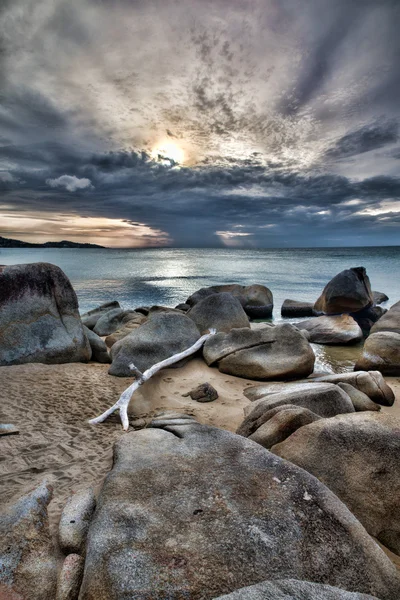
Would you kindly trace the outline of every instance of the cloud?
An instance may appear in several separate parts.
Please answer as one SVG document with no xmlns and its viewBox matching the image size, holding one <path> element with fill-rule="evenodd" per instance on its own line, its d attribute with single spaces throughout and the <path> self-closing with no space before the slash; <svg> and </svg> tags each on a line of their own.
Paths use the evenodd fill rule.
<svg viewBox="0 0 400 600">
<path fill-rule="evenodd" d="M 360 154 L 381 148 L 386 145 L 396 143 L 399 139 L 399 125 L 397 121 L 393 119 L 388 121 L 378 122 L 366 125 L 355 131 L 348 133 L 335 142 L 334 146 L 328 149 L 326 153 L 327 157 L 339 158 L 343 158 Z"/>
<path fill-rule="evenodd" d="M 84 178 L 79 179 L 75 176 L 66 175 L 62 175 L 56 179 L 46 179 L 46 184 L 53 188 L 65 188 L 67 191 L 72 192 L 89 188 L 93 187 L 92 186 L 90 179 Z"/>
</svg>

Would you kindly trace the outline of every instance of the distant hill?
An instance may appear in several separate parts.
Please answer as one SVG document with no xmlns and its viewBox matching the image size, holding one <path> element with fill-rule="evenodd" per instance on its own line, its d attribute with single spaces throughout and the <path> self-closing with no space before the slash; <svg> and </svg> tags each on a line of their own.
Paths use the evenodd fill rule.
<svg viewBox="0 0 400 600">
<path fill-rule="evenodd" d="M 94 244 L 86 243 L 79 243 L 68 241 L 52 242 L 48 242 L 41 244 L 37 244 L 16 240 L 5 238 L 0 236 L 0 248 L 104 248 L 106 247 Z"/>
</svg>

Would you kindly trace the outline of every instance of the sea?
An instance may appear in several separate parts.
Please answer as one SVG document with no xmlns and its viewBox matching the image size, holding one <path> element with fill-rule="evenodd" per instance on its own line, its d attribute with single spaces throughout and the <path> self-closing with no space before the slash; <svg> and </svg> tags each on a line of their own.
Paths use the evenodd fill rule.
<svg viewBox="0 0 400 600">
<path fill-rule="evenodd" d="M 373 290 L 384 292 L 389 296 L 389 301 L 383 306 L 388 307 L 400 299 L 400 246 L 379 247 L 270 249 L 200 249 L 170 248 L 148 249 L 0 249 L 0 264 L 7 265 L 21 263 L 48 262 L 59 266 L 69 278 L 77 294 L 81 313 L 106 302 L 117 299 L 124 309 L 155 305 L 174 306 L 185 301 L 191 294 L 200 288 L 220 284 L 237 283 L 242 285 L 263 284 L 272 290 L 274 298 L 273 322 L 281 322 L 280 307 L 286 298 L 307 301 L 315 301 L 331 278 L 344 269 L 362 266 L 366 268 Z M 331 371 L 342 371 L 351 369 L 362 346 L 349 348 L 318 346 L 316 350 L 319 364 Z"/>
</svg>

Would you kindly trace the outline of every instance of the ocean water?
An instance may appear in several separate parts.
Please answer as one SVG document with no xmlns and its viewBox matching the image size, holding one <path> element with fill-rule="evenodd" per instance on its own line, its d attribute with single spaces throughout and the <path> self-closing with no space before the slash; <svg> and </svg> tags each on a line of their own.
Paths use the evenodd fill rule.
<svg viewBox="0 0 400 600">
<path fill-rule="evenodd" d="M 400 299 L 400 246 L 394 247 L 286 249 L 69 249 L 0 249 L 0 264 L 11 264 L 37 262 L 48 262 L 60 266 L 70 279 L 78 297 L 81 313 L 91 309 L 104 302 L 117 299 L 123 308 L 133 308 L 141 306 L 158 305 L 175 306 L 201 287 L 219 284 L 235 283 L 246 285 L 257 283 L 265 285 L 270 288 L 274 296 L 274 321 L 281 321 L 280 308 L 285 298 L 309 301 L 315 301 L 328 281 L 336 274 L 346 268 L 364 266 L 371 280 L 372 289 L 384 292 L 389 296 L 388 307 Z M 339 348 L 318 346 L 317 351 L 320 363 L 331 370 L 346 370 L 352 367 L 360 348 Z"/>
</svg>

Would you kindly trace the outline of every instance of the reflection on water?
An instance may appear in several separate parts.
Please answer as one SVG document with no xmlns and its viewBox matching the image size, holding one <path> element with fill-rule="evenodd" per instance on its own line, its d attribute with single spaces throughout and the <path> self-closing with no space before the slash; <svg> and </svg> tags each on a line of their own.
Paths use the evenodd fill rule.
<svg viewBox="0 0 400 600">
<path fill-rule="evenodd" d="M 315 372 L 326 372 L 339 373 L 353 371 L 354 366 L 362 351 L 363 344 L 359 342 L 359 344 L 347 346 L 329 346 L 316 344 L 312 344 L 313 349 L 316 357 Z"/>
</svg>

